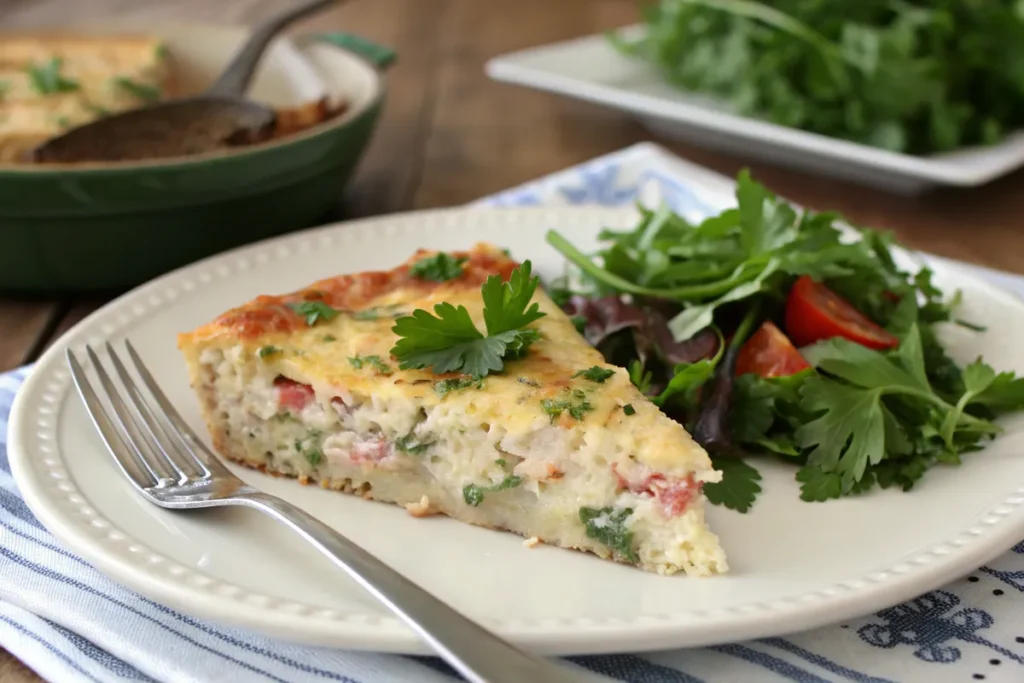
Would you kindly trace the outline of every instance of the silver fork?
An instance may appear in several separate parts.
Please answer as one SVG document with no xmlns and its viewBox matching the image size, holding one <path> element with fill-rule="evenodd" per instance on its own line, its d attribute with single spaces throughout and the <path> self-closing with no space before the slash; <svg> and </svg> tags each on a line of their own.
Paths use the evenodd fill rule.
<svg viewBox="0 0 1024 683">
<path fill-rule="evenodd" d="M 147 369 L 131 343 L 124 343 L 144 390 L 136 382 L 109 342 L 104 345 L 122 386 L 120 390 L 91 347 L 85 348 L 111 409 L 104 406 L 71 349 L 65 353 L 75 383 L 93 422 L 120 469 L 143 497 L 161 507 L 179 510 L 223 506 L 242 506 L 259 510 L 296 531 L 417 632 L 438 654 L 471 683 L 521 683 L 525 682 L 578 683 L 595 678 L 524 652 L 501 639 L 436 598 L 322 522 L 289 503 L 256 489 L 235 476 L 213 455 L 180 416 Z"/>
</svg>

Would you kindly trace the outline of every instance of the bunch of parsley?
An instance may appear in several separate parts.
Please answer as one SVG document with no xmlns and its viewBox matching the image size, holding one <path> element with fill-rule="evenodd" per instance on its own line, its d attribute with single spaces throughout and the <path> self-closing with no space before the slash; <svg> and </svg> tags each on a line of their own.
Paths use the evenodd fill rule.
<svg viewBox="0 0 1024 683">
<path fill-rule="evenodd" d="M 603 245 L 595 255 L 584 254 L 555 232 L 547 240 L 567 258 L 575 297 L 627 296 L 636 318 L 669 313 L 667 326 L 677 344 L 713 330 L 719 339 L 717 349 L 695 362 L 668 364 L 639 350 L 644 336 L 634 329 L 623 329 L 612 347 L 621 361 L 623 347 L 633 344 L 634 357 L 628 364 L 632 381 L 668 414 L 683 422 L 711 453 L 716 467 L 723 471 L 723 481 L 704 486 L 709 501 L 746 512 L 761 490 L 755 456 L 781 458 L 795 464 L 803 500 L 820 501 L 863 492 L 875 486 L 909 489 L 936 463 L 957 464 L 964 453 L 977 450 L 1000 430 L 992 420 L 1003 413 L 1024 408 L 1024 379 L 995 371 L 979 359 L 963 368 L 950 358 L 940 341 L 939 324 L 956 323 L 982 331 L 953 317 L 958 297 L 945 298 L 926 267 L 912 274 L 900 268 L 894 257 L 890 235 L 838 228 L 835 214 L 799 211 L 741 172 L 737 181 L 736 206 L 695 225 L 668 210 L 641 210 L 641 219 L 633 231 L 603 231 Z M 786 297 L 796 277 L 809 273 L 901 340 L 898 348 L 880 353 L 844 339 L 832 339 L 801 350 L 813 368 L 791 376 L 767 379 L 751 374 L 735 377 L 735 353 L 763 320 L 780 320 Z"/>
<path fill-rule="evenodd" d="M 998 142 L 1024 123 L 1024 6 L 1014 0 L 928 0 L 775 0 L 771 3 L 752 0 L 661 0 L 643 9 L 644 35 L 636 40 L 611 35 L 612 42 L 626 53 L 650 62 L 672 83 L 688 91 L 711 95 L 739 114 L 899 152 L 929 154 L 965 146 Z"/>
</svg>

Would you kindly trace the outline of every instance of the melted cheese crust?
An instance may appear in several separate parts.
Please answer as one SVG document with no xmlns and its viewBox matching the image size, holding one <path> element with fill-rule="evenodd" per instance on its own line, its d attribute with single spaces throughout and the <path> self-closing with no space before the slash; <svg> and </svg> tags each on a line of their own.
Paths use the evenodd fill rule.
<svg viewBox="0 0 1024 683">
<path fill-rule="evenodd" d="M 452 254 L 467 259 L 461 277 L 439 284 L 410 276 L 409 267 L 431 252 L 421 251 L 392 271 L 345 275 L 318 282 L 303 290 L 282 296 L 262 296 L 179 338 L 179 346 L 187 357 L 196 384 L 201 349 L 241 347 L 242 353 L 258 359 L 267 370 L 313 388 L 318 397 L 359 395 L 412 400 L 428 408 L 444 402 L 447 413 L 471 415 L 474 422 L 498 423 L 511 435 L 527 435 L 552 424 L 579 433 L 584 442 L 602 451 L 609 447 L 621 456 L 614 465 L 626 474 L 639 464 L 660 473 L 681 476 L 692 472 L 698 481 L 718 481 L 721 475 L 713 469 L 707 454 L 678 423 L 666 417 L 635 388 L 624 369 L 608 365 L 598 351 L 587 344 L 566 315 L 539 288 L 533 299 L 547 315 L 533 324 L 542 334 L 524 359 L 505 363 L 505 373 L 486 376 L 480 385 L 439 395 L 434 383 L 457 375 L 438 376 L 426 370 L 400 370 L 389 352 L 398 338 L 392 331 L 395 316 L 444 302 L 465 306 L 479 329 L 484 329 L 480 284 L 494 272 L 506 278 L 518 264 L 492 245 L 478 244 L 471 251 Z M 321 301 L 342 312 L 329 321 L 321 319 L 311 326 L 286 304 L 304 301 Z M 574 402 L 573 391 L 583 391 L 590 408 L 577 421 L 566 410 L 553 419 L 542 407 L 545 400 Z M 615 372 L 602 384 L 573 375 L 595 365 Z M 376 356 L 387 366 L 388 373 L 366 362 L 358 369 L 349 359 Z M 629 403 L 636 413 L 628 416 L 622 408 Z"/>
</svg>

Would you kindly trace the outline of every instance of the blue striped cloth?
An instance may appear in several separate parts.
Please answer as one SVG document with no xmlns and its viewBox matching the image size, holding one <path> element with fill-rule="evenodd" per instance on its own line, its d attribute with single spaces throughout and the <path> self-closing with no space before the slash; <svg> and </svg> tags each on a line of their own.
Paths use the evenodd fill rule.
<svg viewBox="0 0 1024 683">
<path fill-rule="evenodd" d="M 64 548 L 37 522 L 22 500 L 10 473 L 4 440 L 12 399 L 30 369 L 25 368 L 0 376 L 0 644 L 48 680 L 71 683 L 128 681 L 241 682 L 441 683 L 457 680 L 447 667 L 431 658 L 371 654 L 300 646 L 192 618 L 136 594 L 110 580 Z M 912 681 L 1024 681 L 1024 541 L 1001 558 L 960 581 L 869 617 L 789 637 L 691 650 L 572 658 L 573 664 L 613 680 L 635 683 L 711 683 L 741 681 L 855 682 Z M 702 191 L 702 171 L 680 161 L 651 145 L 640 145 L 489 199 L 484 204 L 590 203 L 623 204 L 637 200 L 667 202 L 687 214 L 707 213 L 722 199 Z M 982 275 L 1024 293 L 1024 278 L 981 270 Z"/>
</svg>

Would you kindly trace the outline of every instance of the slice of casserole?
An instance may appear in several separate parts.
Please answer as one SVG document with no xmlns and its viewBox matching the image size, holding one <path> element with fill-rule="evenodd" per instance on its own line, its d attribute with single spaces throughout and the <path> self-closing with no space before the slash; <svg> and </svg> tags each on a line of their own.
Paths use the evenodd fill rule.
<svg viewBox="0 0 1024 683">
<path fill-rule="evenodd" d="M 285 296 L 262 296 L 178 338 L 216 450 L 227 458 L 261 470 L 403 506 L 416 517 L 439 512 L 468 523 L 510 531 L 557 546 L 583 550 L 660 573 L 714 574 L 727 570 L 724 552 L 705 522 L 702 483 L 720 480 L 706 453 L 679 424 L 665 416 L 632 385 L 625 370 L 611 366 L 579 335 L 570 319 L 539 289 L 532 298 L 546 315 L 531 325 L 541 334 L 521 359 L 506 361 L 502 372 L 478 379 L 453 373 L 437 375 L 428 370 L 401 370 L 390 354 L 398 336 L 391 330 L 397 317 L 444 302 L 464 306 L 479 327 L 482 317 L 481 285 L 491 273 L 507 279 L 518 264 L 494 246 L 478 245 L 471 251 L 453 254 L 457 276 L 442 283 L 422 278 L 414 265 L 432 254 L 422 251 L 394 270 L 338 276 Z"/>
<path fill-rule="evenodd" d="M 37 36 L 11 36 L 0 39 L 0 162 L 17 162 L 36 145 L 72 127 L 91 122 L 103 116 L 136 108 L 164 97 L 172 72 L 161 40 L 146 36 L 110 36 L 106 37 L 41 35 Z"/>
</svg>

